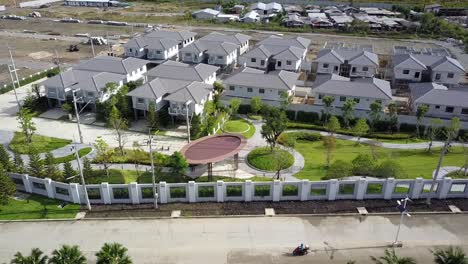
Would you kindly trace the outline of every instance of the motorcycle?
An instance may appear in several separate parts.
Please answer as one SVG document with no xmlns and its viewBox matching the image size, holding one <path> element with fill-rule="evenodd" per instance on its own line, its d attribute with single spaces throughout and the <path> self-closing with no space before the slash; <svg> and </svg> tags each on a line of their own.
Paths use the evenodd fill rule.
<svg viewBox="0 0 468 264">
<path fill-rule="evenodd" d="M 295 256 L 300 256 L 307 255 L 310 248 L 308 245 L 304 245 L 306 246 L 299 246 L 294 249 L 292 253 Z"/>
</svg>

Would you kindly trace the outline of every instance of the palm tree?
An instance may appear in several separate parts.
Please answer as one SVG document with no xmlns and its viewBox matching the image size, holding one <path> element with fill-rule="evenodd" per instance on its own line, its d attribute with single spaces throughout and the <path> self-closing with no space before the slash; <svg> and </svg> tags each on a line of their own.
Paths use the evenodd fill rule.
<svg viewBox="0 0 468 264">
<path fill-rule="evenodd" d="M 411 258 L 407 257 L 401 257 L 397 256 L 394 250 L 385 249 L 385 255 L 378 258 L 371 256 L 371 260 L 376 264 L 416 264 L 415 260 Z"/>
<path fill-rule="evenodd" d="M 459 247 L 455 247 L 451 246 L 446 249 L 447 250 L 442 249 L 438 249 L 432 250 L 431 251 L 434 256 L 434 262 L 437 264 L 468 264 L 468 260 L 465 254 L 461 248 Z"/>
<path fill-rule="evenodd" d="M 96 253 L 97 260 L 97 264 L 131 264 L 132 262 L 130 258 L 127 254 L 127 248 L 123 247 L 121 244 L 117 243 L 105 243 L 104 245 L 99 252 Z"/>
<path fill-rule="evenodd" d="M 56 250 L 53 251 L 52 256 L 50 259 L 48 263 L 51 264 L 86 264 L 86 259 L 83 255 L 78 246 L 74 245 L 76 246 L 63 245 L 60 249 Z"/>
<path fill-rule="evenodd" d="M 33 248 L 35 249 L 32 249 L 31 254 L 30 256 L 25 256 L 21 254 L 23 253 L 18 252 L 14 255 L 14 259 L 11 260 L 11 264 L 46 264 L 48 259 L 48 257 L 42 254 L 44 253 L 39 249 L 37 248 Z"/>
</svg>

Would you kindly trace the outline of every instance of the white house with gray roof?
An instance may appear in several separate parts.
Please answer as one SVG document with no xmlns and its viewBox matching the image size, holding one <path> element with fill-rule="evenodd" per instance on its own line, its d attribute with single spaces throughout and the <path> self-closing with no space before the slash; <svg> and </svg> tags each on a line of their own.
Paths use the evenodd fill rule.
<svg viewBox="0 0 468 264">
<path fill-rule="evenodd" d="M 315 95 L 314 104 L 319 105 L 324 105 L 322 99 L 326 96 L 330 96 L 334 97 L 333 107 L 341 108 L 347 100 L 353 100 L 357 103 L 354 109 L 361 110 L 370 110 L 370 105 L 376 101 L 380 101 L 384 107 L 391 102 L 392 98 L 390 83 L 387 81 L 375 78 L 364 78 L 351 80 L 351 79 L 333 74 L 328 77 L 329 79 L 321 82 L 311 91 Z"/>
<path fill-rule="evenodd" d="M 198 10 L 193 12 L 192 15 L 193 18 L 198 19 L 204 19 L 209 20 L 214 19 L 221 13 L 220 11 L 209 8 L 205 8 L 205 9 Z"/>
<path fill-rule="evenodd" d="M 208 34 L 199 39 L 204 41 L 223 42 L 228 42 L 237 45 L 237 49 L 238 53 L 239 56 L 245 53 L 245 52 L 249 50 L 249 40 L 252 38 L 249 36 L 244 34 L 238 33 L 232 35 L 220 33 L 218 32 L 212 32 Z"/>
<path fill-rule="evenodd" d="M 178 41 L 168 38 L 142 37 L 138 37 L 132 39 L 128 42 L 123 45 L 126 58 L 127 57 L 133 57 L 146 59 L 154 61 L 164 61 L 173 58 L 177 58 L 179 49 L 178 46 Z"/>
<path fill-rule="evenodd" d="M 283 8 L 281 4 L 274 2 L 266 3 L 260 2 L 256 2 L 258 3 L 255 3 L 250 6 L 250 10 L 251 10 L 255 11 L 261 15 L 268 15 L 275 14 L 279 13 L 283 11 Z"/>
<path fill-rule="evenodd" d="M 179 62 L 172 61 L 168 61 L 163 63 L 148 71 L 147 76 L 149 81 L 159 77 L 160 78 L 172 79 L 177 80 L 194 81 L 201 82 L 212 85 L 216 80 L 216 73 L 219 67 L 201 63 L 196 65 L 191 65 Z"/>
<path fill-rule="evenodd" d="M 195 41 L 195 36 L 198 34 L 193 32 L 187 31 L 174 31 L 158 30 L 157 30 L 149 32 L 144 37 L 155 38 L 173 39 L 177 41 L 179 45 L 179 49 L 184 47 L 190 44 Z"/>
<path fill-rule="evenodd" d="M 44 88 L 46 95 L 48 99 L 49 105 L 54 105 L 55 101 L 59 106 L 65 102 L 71 100 L 73 90 L 77 91 L 77 95 L 79 99 L 79 104 L 89 103 L 94 110 L 95 103 L 105 101 L 110 97 L 112 93 L 116 93 L 121 86 L 131 81 L 136 81 L 144 78 L 148 61 L 135 58 L 128 58 L 124 59 L 115 57 L 104 56 L 100 56 L 81 63 L 69 70 L 65 71 L 42 82 L 39 85 Z M 115 83 L 117 90 L 111 91 L 106 88 L 109 83 Z"/>
<path fill-rule="evenodd" d="M 327 48 L 323 49 L 319 52 L 315 61 L 317 64 L 317 74 L 337 74 L 346 77 L 373 77 L 377 72 L 379 65 L 379 60 L 377 55 L 373 52 L 356 48 L 351 48 L 340 47 L 336 48 Z"/>
<path fill-rule="evenodd" d="M 223 68 L 237 64 L 237 45 L 229 42 L 222 42 L 201 40 L 197 40 L 192 44 L 180 50 L 180 60 L 185 63 L 207 63 L 207 64 L 219 66 Z"/>
<path fill-rule="evenodd" d="M 468 120 L 468 90 L 460 88 L 447 88 L 446 86 L 431 82 L 427 83 L 409 83 L 410 92 L 409 105 L 412 112 L 416 113 L 417 109 L 422 105 L 428 105 L 427 117 L 446 118 L 458 117 L 464 120 Z"/>
<path fill-rule="evenodd" d="M 458 60 L 445 55 L 418 53 L 409 53 L 405 54 L 397 54 L 393 56 L 393 77 L 395 83 L 428 82 L 433 82 L 446 85 L 450 87 L 458 85 L 460 79 L 465 73 L 465 69 Z"/>
<path fill-rule="evenodd" d="M 298 73 L 287 71 L 278 71 L 267 73 L 261 70 L 249 68 L 244 68 L 242 71 L 229 77 L 223 81 L 225 88 L 224 95 L 228 97 L 235 97 L 239 98 L 250 99 L 255 96 L 259 96 L 266 101 L 282 101 L 281 94 L 285 92 L 289 95 L 294 95 L 296 86 L 296 82 L 299 76 Z"/>
<path fill-rule="evenodd" d="M 253 48 L 248 52 L 243 55 L 239 61 L 243 66 L 259 69 L 266 71 L 277 70 L 285 70 L 297 72 L 301 69 L 301 65 L 305 61 L 310 40 L 301 37 L 291 38 L 282 38 L 275 35 L 261 41 Z"/>
</svg>

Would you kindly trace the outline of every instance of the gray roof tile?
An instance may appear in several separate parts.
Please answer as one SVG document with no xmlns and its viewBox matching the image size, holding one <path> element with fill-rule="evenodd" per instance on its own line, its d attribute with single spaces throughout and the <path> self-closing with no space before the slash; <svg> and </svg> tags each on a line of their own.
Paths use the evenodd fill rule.
<svg viewBox="0 0 468 264">
<path fill-rule="evenodd" d="M 168 61 L 148 71 L 147 75 L 151 77 L 156 77 L 173 79 L 180 80 L 194 81 L 198 81 L 203 82 L 220 68 L 215 66 L 204 64 L 198 64 L 194 66 L 187 64 L 179 62 L 172 61 Z"/>
<path fill-rule="evenodd" d="M 331 94 L 336 95 L 371 98 L 388 100 L 392 98 L 390 83 L 384 80 L 379 79 L 375 78 L 369 79 L 359 79 L 352 81 L 349 79 L 331 79 L 322 83 L 316 87 L 313 91 L 317 93 Z"/>
<path fill-rule="evenodd" d="M 439 105 L 461 107 L 468 107 L 468 90 L 464 89 L 454 89 L 456 88 L 449 89 L 442 85 L 434 83 L 410 83 L 409 85 L 411 96 L 415 103 L 424 104 Z"/>
<path fill-rule="evenodd" d="M 244 70 L 227 78 L 223 83 L 230 85 L 237 85 L 254 87 L 261 88 L 265 88 L 281 90 L 289 90 L 294 87 L 299 76 L 299 74 L 297 73 L 286 71 L 277 71 L 271 72 L 267 74 L 260 70 L 253 69 L 246 67 Z"/>
</svg>

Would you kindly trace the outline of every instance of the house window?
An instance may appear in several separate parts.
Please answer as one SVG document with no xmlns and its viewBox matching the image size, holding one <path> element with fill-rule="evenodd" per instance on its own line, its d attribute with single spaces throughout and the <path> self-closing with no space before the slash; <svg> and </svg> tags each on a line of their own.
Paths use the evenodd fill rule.
<svg viewBox="0 0 468 264">
<path fill-rule="evenodd" d="M 329 64 L 325 63 L 324 65 L 323 63 L 323 68 L 328 68 L 329 66 Z"/>
<path fill-rule="evenodd" d="M 468 108 L 462 108 L 461 113 L 461 114 L 468 115 Z"/>
<path fill-rule="evenodd" d="M 137 103 L 141 104 L 144 103 L 144 98 L 138 98 L 137 101 Z"/>
<path fill-rule="evenodd" d="M 354 98 L 354 101 L 357 103 L 361 102 L 360 101 L 360 99 L 358 98 Z"/>
<path fill-rule="evenodd" d="M 161 52 L 162 51 L 158 50 L 157 49 L 156 54 L 161 54 Z"/>
<path fill-rule="evenodd" d="M 367 67 L 363 67 L 362 70 L 366 72 L 370 69 L 366 66 Z"/>
<path fill-rule="evenodd" d="M 414 76 L 415 78 L 419 78 L 420 76 L 420 72 L 415 72 Z"/>
<path fill-rule="evenodd" d="M 265 90 L 263 89 L 259 89 L 259 93 L 262 94 L 266 93 L 265 92 Z"/>
<path fill-rule="evenodd" d="M 448 73 L 447 76 L 447 78 L 451 78 L 449 79 L 454 78 L 454 73 Z"/>
<path fill-rule="evenodd" d="M 251 62 L 254 63 L 256 62 L 256 58 L 251 58 Z"/>
<path fill-rule="evenodd" d="M 447 106 L 445 110 L 445 112 L 449 113 L 453 113 L 454 109 L 454 107 L 451 107 Z"/>
<path fill-rule="evenodd" d="M 254 92 L 253 91 L 253 89 L 251 88 L 247 88 L 247 91 L 250 93 Z"/>
<path fill-rule="evenodd" d="M 282 62 L 280 61 L 278 61 L 277 64 L 278 67 L 281 67 L 282 66 Z"/>
<path fill-rule="evenodd" d="M 265 64 L 265 60 L 261 60 L 260 63 L 261 66 L 264 66 Z"/>
<path fill-rule="evenodd" d="M 223 56 L 217 56 L 217 59 L 222 60 L 223 58 Z"/>
<path fill-rule="evenodd" d="M 291 64 L 292 66 L 292 61 L 288 60 L 287 59 L 286 64 L 290 66 Z"/>
<path fill-rule="evenodd" d="M 130 48 L 129 51 L 132 52 L 133 52 L 132 48 Z"/>
<path fill-rule="evenodd" d="M 403 70 L 403 74 L 408 75 L 409 74 L 409 70 Z"/>
<path fill-rule="evenodd" d="M 441 74 L 439 73 L 438 72 L 435 76 L 435 80 L 440 80 L 441 78 Z"/>
<path fill-rule="evenodd" d="M 436 109 L 440 109 L 440 105 L 436 105 L 435 108 Z"/>
<path fill-rule="evenodd" d="M 340 101 L 344 102 L 345 100 L 346 102 L 346 97 L 342 96 L 340 96 Z"/>
<path fill-rule="evenodd" d="M 229 90 L 234 91 L 235 89 L 235 87 L 233 86 L 229 86 Z"/>
<path fill-rule="evenodd" d="M 318 99 L 322 99 L 323 95 L 321 93 L 318 97 Z"/>
</svg>

